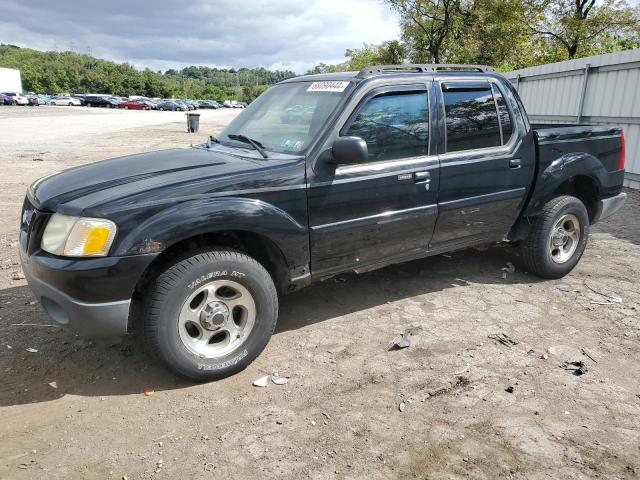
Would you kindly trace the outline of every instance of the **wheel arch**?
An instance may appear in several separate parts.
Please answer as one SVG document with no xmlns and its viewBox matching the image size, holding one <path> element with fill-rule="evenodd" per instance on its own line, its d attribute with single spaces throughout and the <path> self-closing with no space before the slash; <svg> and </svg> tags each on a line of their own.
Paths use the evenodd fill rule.
<svg viewBox="0 0 640 480">
<path fill-rule="evenodd" d="M 164 270 L 174 263 L 204 250 L 217 249 L 230 249 L 244 253 L 253 258 L 265 268 L 271 277 L 279 293 L 284 293 L 288 288 L 290 283 L 289 266 L 283 252 L 274 241 L 262 234 L 246 230 L 220 230 L 197 235 L 177 241 L 163 250 L 147 267 L 141 275 L 134 289 L 129 319 L 129 331 L 135 331 L 144 303 L 144 293 L 151 282 Z"/>
</svg>

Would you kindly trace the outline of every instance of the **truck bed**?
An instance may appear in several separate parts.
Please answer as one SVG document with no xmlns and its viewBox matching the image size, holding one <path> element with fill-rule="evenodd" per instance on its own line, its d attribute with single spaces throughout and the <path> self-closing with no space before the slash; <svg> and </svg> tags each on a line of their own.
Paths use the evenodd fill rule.
<svg viewBox="0 0 640 480">
<path fill-rule="evenodd" d="M 622 131 L 619 127 L 603 125 L 548 124 L 532 124 L 539 152 L 539 157 L 543 167 L 544 164 L 548 165 L 559 157 L 572 154 L 572 152 L 591 155 L 600 161 L 607 172 L 612 172 L 619 170 L 620 154 L 620 146 Z"/>
</svg>

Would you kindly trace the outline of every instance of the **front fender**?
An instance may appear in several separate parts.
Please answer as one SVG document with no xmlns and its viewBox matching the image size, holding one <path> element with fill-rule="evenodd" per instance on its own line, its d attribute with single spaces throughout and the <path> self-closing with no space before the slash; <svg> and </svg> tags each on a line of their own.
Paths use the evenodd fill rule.
<svg viewBox="0 0 640 480">
<path fill-rule="evenodd" d="M 279 208 L 261 200 L 238 197 L 225 197 L 194 200 L 167 208 L 146 220 L 127 233 L 126 237 L 120 240 L 115 255 L 122 256 L 140 254 L 150 249 L 161 251 L 183 240 L 202 234 L 235 230 L 261 234 L 273 241 L 281 250 L 289 266 L 307 264 L 309 256 L 308 227 L 297 222 L 291 215 Z"/>
<path fill-rule="evenodd" d="M 524 213 L 525 216 L 537 215 L 545 204 L 552 198 L 560 186 L 568 180 L 573 177 L 581 176 L 590 178 L 595 184 L 597 192 L 599 191 L 609 175 L 599 159 L 588 153 L 580 152 L 572 152 L 563 155 L 553 161 L 546 166 L 538 176 L 534 188 L 529 204 Z"/>
</svg>

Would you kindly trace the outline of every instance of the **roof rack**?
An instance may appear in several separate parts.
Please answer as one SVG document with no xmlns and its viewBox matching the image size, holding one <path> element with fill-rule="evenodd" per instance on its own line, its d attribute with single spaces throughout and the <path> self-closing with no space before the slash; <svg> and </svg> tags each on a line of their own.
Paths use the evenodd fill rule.
<svg viewBox="0 0 640 480">
<path fill-rule="evenodd" d="M 446 64 L 403 64 L 399 65 L 377 65 L 364 68 L 358 73 L 357 78 L 367 78 L 374 75 L 389 73 L 410 73 L 414 72 L 423 73 L 447 71 L 468 71 L 491 72 L 495 72 L 495 68 L 485 65 Z"/>
</svg>

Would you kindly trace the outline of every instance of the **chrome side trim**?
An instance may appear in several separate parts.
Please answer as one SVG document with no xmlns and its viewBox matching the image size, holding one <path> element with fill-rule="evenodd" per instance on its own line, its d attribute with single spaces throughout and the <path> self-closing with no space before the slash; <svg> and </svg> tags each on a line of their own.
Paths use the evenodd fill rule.
<svg viewBox="0 0 640 480">
<path fill-rule="evenodd" d="M 476 205 L 495 201 L 515 199 L 523 195 L 526 191 L 526 186 L 514 189 L 506 190 L 498 192 L 486 194 L 438 203 L 438 207 L 442 210 L 447 210 L 460 208 L 466 205 Z"/>
<path fill-rule="evenodd" d="M 435 205 L 427 205 L 407 209 L 391 211 L 363 217 L 325 224 L 309 227 L 314 231 L 318 230 L 329 229 L 360 222 L 365 223 L 378 223 L 378 224 L 396 221 L 397 220 L 408 214 L 421 211 L 429 212 L 432 211 L 434 215 L 438 207 Z"/>
</svg>

